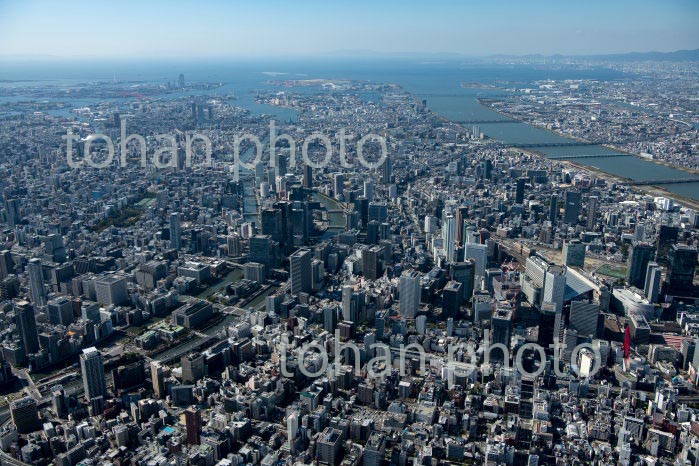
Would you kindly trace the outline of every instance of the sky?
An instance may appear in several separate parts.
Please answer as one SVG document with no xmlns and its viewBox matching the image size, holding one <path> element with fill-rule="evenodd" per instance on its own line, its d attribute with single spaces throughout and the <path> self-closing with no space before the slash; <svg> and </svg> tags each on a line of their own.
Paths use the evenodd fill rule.
<svg viewBox="0 0 699 466">
<path fill-rule="evenodd" d="M 364 0 L 342 1 L 330 0 L 146 1 L 142 0 L 100 1 L 32 1 L 0 0 L 0 56 L 112 57 L 137 58 L 322 56 L 348 54 L 413 54 L 417 55 L 452 54 L 476 57 L 498 54 L 518 55 L 527 54 L 603 54 L 636 51 L 668 51 L 699 48 L 699 0 L 560 0 L 556 1 L 532 0 L 438 0 L 424 1 Z"/>
</svg>

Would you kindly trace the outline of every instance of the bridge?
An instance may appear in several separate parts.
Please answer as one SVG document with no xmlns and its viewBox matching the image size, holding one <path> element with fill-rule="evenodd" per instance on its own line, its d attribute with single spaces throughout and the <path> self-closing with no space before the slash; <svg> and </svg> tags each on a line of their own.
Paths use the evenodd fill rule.
<svg viewBox="0 0 699 466">
<path fill-rule="evenodd" d="M 551 160 L 573 160 L 583 158 L 602 158 L 625 157 L 633 157 L 633 154 L 581 154 L 583 155 L 561 156 L 547 157 Z"/>
<path fill-rule="evenodd" d="M 465 125 L 490 124 L 513 123 L 523 123 L 516 120 L 504 120 L 500 119 L 498 120 L 470 120 L 454 121 L 454 123 Z"/>
<path fill-rule="evenodd" d="M 685 179 L 672 179 L 658 180 L 636 181 L 631 181 L 624 183 L 626 184 L 634 186 L 664 185 L 671 184 L 695 183 L 699 183 L 699 178 L 687 178 Z"/>
<path fill-rule="evenodd" d="M 597 142 L 588 142 L 576 141 L 574 142 L 550 143 L 509 143 L 503 144 L 507 147 L 520 148 L 536 148 L 559 147 L 565 147 L 588 146 L 597 146 L 605 143 Z"/>
</svg>

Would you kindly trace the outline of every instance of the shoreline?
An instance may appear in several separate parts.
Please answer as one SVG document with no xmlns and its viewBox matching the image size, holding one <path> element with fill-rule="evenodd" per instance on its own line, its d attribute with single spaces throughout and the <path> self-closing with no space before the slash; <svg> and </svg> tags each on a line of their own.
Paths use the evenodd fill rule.
<svg viewBox="0 0 699 466">
<path fill-rule="evenodd" d="M 628 184 L 634 180 L 609 173 L 598 168 L 582 164 L 571 160 L 551 158 L 540 152 L 529 149 L 514 147 L 512 148 L 527 154 L 545 158 L 547 160 L 566 164 L 576 168 L 588 171 L 604 179 L 608 179 L 616 183 L 625 185 L 634 190 L 655 196 L 667 197 L 680 204 L 693 209 L 699 209 L 699 201 L 691 198 L 668 191 L 660 186 L 651 185 L 637 186 Z M 692 169 L 675 165 L 668 162 L 645 158 L 638 155 L 609 145 L 601 144 L 596 144 L 602 147 L 615 151 L 621 154 L 637 157 L 642 160 L 682 171 L 692 175 L 699 175 L 699 170 Z M 579 142 L 592 143 L 592 142 L 573 136 L 565 135 L 544 127 L 521 120 L 516 119 L 483 103 L 481 98 L 476 98 L 480 105 L 500 115 L 511 119 L 513 123 L 518 123 L 525 124 L 538 129 L 547 131 L 557 136 Z M 499 141 L 493 138 L 494 141 Z"/>
</svg>

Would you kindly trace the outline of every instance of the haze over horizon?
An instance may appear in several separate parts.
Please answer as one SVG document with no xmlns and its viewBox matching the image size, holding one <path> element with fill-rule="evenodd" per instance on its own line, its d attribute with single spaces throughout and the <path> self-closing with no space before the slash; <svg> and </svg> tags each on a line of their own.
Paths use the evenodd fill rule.
<svg viewBox="0 0 699 466">
<path fill-rule="evenodd" d="M 172 5 L 160 0 L 143 5 L 131 0 L 117 4 L 95 4 L 83 0 L 70 3 L 71 8 L 45 1 L 26 3 L 0 1 L 0 57 L 194 58 L 274 57 L 343 55 L 364 56 L 406 55 L 482 57 L 495 54 L 516 55 L 583 55 L 657 51 L 664 52 L 699 48 L 699 28 L 695 25 L 699 12 L 699 2 L 684 0 L 664 2 L 622 0 L 613 4 L 596 0 L 580 4 L 539 0 L 532 2 L 501 1 L 494 5 L 483 2 L 459 2 L 440 0 L 431 3 L 386 1 L 376 5 L 367 0 L 331 5 L 315 0 L 307 0 L 289 4 L 277 0 L 260 4 L 252 2 Z"/>
</svg>

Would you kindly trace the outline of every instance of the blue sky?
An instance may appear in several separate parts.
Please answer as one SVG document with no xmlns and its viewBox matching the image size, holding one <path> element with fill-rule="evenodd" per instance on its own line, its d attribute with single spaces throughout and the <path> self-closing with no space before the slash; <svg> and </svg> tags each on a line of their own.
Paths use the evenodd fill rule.
<svg viewBox="0 0 699 466">
<path fill-rule="evenodd" d="M 330 0 L 184 1 L 28 1 L 0 0 L 0 56 L 13 55 L 97 56 L 106 57 L 223 57 L 328 55 L 341 51 L 371 51 L 381 53 L 454 53 L 470 56 L 497 54 L 581 54 L 638 51 L 664 51 L 699 48 L 699 0 L 621 0 L 541 1 L 537 0 L 477 1 L 403 1 L 359 0 L 343 2 Z"/>
</svg>

